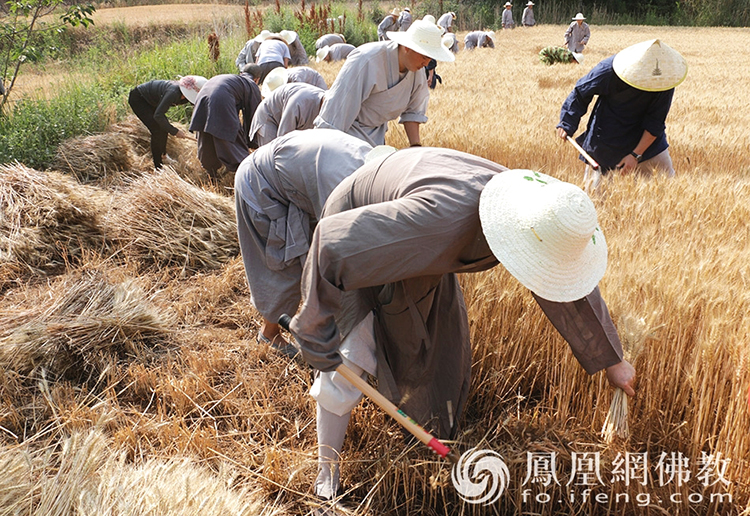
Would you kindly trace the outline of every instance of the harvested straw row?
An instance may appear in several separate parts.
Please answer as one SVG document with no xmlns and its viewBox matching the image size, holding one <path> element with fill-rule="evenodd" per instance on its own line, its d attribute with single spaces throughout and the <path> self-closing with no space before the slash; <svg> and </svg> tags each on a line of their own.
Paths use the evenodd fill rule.
<svg viewBox="0 0 750 516">
<path fill-rule="evenodd" d="M 112 450 L 112 445 L 98 429 L 85 433 L 76 433 L 64 440 L 60 447 L 52 446 L 36 451 L 25 448 L 7 448 L 0 453 L 0 467 L 4 473 L 0 478 L 0 514 L 107 514 L 113 516 L 131 516 L 147 514 L 180 514 L 186 516 L 216 516 L 229 514 L 243 516 L 280 513 L 264 509 L 257 489 L 230 488 L 237 474 L 225 468 L 216 474 L 198 466 L 188 459 L 176 457 L 167 461 L 150 460 L 138 465 L 128 464 Z"/>
<path fill-rule="evenodd" d="M 80 262 L 84 248 L 103 249 L 106 243 L 100 224 L 102 214 L 107 204 L 108 195 L 102 190 L 81 185 L 72 178 L 58 173 L 43 173 L 18 164 L 0 166 L 0 272 L 0 286 L 14 276 L 22 273 L 49 271 L 71 261 Z"/>
<path fill-rule="evenodd" d="M 144 292 L 131 280 L 112 281 L 102 272 L 95 269 L 66 276 L 34 295 L 30 295 L 23 306 L 3 306 L 4 317 L 0 321 L 0 368 L 26 377 L 36 377 L 39 370 L 48 371 L 57 376 L 79 377 L 102 372 L 114 361 L 135 356 L 146 358 L 152 349 L 165 343 L 172 321 L 169 314 L 155 306 Z"/>
<path fill-rule="evenodd" d="M 89 183 L 105 184 L 117 181 L 118 177 L 121 173 L 130 171 L 133 166 L 135 156 L 131 140 L 125 135 L 117 133 L 106 133 L 89 136 L 73 138 L 65 141 L 59 146 L 51 168 L 73 175 L 82 182 Z"/>
<path fill-rule="evenodd" d="M 226 197 L 203 190 L 186 182 L 172 168 L 166 167 L 159 172 L 142 178 L 132 183 L 119 198 L 119 203 L 108 212 L 105 223 L 109 236 L 124 246 L 128 254 L 145 263 L 168 267 L 175 266 L 191 272 L 201 269 L 217 269 L 239 254 L 233 201 Z"/>
</svg>

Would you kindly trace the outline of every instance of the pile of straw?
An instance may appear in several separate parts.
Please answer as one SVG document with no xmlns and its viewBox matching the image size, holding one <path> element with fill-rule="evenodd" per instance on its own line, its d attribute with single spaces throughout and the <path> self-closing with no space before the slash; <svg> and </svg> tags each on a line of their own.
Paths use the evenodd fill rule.
<svg viewBox="0 0 750 516">
<path fill-rule="evenodd" d="M 191 139 L 180 139 L 169 135 L 167 142 L 167 154 L 171 160 L 165 160 L 164 164 L 170 166 L 184 179 L 194 184 L 207 183 L 209 179 L 207 173 L 202 167 L 197 157 L 197 143 Z M 111 126 L 109 130 L 127 136 L 133 145 L 135 155 L 134 160 L 134 167 L 144 172 L 153 170 L 153 161 L 150 148 L 151 135 L 147 128 L 136 116 L 132 115 L 118 124 Z M 182 124 L 172 121 L 172 125 L 187 132 L 187 128 Z"/>
<path fill-rule="evenodd" d="M 3 316 L 0 320 L 0 369 L 26 377 L 36 377 L 41 373 L 85 380 L 87 375 L 97 375 L 118 361 L 135 357 L 148 358 L 155 348 L 162 346 L 171 332 L 172 318 L 167 312 L 157 307 L 135 282 L 129 279 L 111 279 L 101 270 L 85 269 L 79 272 L 63 276 L 60 280 L 37 292 L 31 292 L 19 306 L 3 305 Z"/>
<path fill-rule="evenodd" d="M 203 269 L 217 269 L 239 254 L 239 249 L 233 200 L 192 185 L 184 180 L 171 168 L 165 166 L 161 171 L 135 181 L 118 197 L 118 201 L 107 214 L 105 222 L 109 236 L 123 245 L 130 256 L 145 264 L 166 267 L 178 267 L 191 272 Z"/>
<path fill-rule="evenodd" d="M 256 489 L 230 488 L 237 475 L 225 467 L 217 475 L 185 458 L 178 457 L 167 460 L 152 459 L 137 465 L 128 463 L 113 450 L 112 444 L 97 428 L 86 433 L 78 431 L 65 439 L 59 447 L 51 445 L 39 450 L 31 450 L 26 447 L 8 447 L 0 452 L 0 466 L 4 473 L 0 478 L 0 511 L 4 514 L 107 514 L 113 516 L 138 516 L 146 514 L 178 514 L 186 516 L 223 516 L 228 514 L 242 516 L 279 514 L 279 510 L 269 511 L 263 507 L 261 494 Z"/>
<path fill-rule="evenodd" d="M 91 136 L 72 138 L 61 143 L 52 164 L 53 169 L 72 174 L 82 182 L 87 183 L 108 184 L 120 182 L 120 174 L 126 173 L 132 169 L 134 160 L 134 151 L 130 140 L 127 136 L 114 132 L 110 132 Z"/>
<path fill-rule="evenodd" d="M 100 224 L 101 216 L 108 201 L 108 195 L 102 190 L 81 185 L 71 177 L 53 172 L 43 173 L 18 164 L 0 166 L 0 288 L 13 278 L 23 274 L 51 271 L 69 262 L 80 262 L 85 249 L 101 250 L 106 244 Z"/>
</svg>

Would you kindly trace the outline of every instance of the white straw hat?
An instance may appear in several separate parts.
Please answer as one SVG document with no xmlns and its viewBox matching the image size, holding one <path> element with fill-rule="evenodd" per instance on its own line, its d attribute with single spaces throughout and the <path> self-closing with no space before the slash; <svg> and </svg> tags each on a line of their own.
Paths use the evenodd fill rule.
<svg viewBox="0 0 750 516">
<path fill-rule="evenodd" d="M 295 31 L 287 30 L 282 30 L 279 34 L 282 39 L 289 45 L 291 45 L 296 40 L 298 36 L 296 32 Z"/>
<path fill-rule="evenodd" d="M 446 48 L 451 49 L 455 43 L 456 41 L 456 35 L 453 33 L 446 33 L 442 38 L 441 42 Z"/>
<path fill-rule="evenodd" d="M 495 39 L 495 33 L 494 31 L 490 31 L 486 33 L 488 37 L 490 37 L 493 41 L 494 43 Z"/>
<path fill-rule="evenodd" d="M 455 61 L 455 56 L 452 52 L 442 45 L 441 40 L 443 32 L 436 24 L 430 23 L 423 20 L 417 20 L 404 32 L 397 32 L 387 31 L 388 38 L 393 41 L 425 56 L 435 59 L 436 61 L 451 62 Z"/>
<path fill-rule="evenodd" d="M 422 20 L 429 23 L 436 24 L 436 20 L 434 16 L 428 14 L 423 17 Z"/>
<path fill-rule="evenodd" d="M 529 6 L 533 6 L 536 4 L 532 3 L 534 2 L 528 1 L 526 5 Z"/>
<path fill-rule="evenodd" d="M 255 41 L 260 42 L 261 42 L 268 38 L 272 34 L 269 30 L 263 29 L 254 39 Z"/>
<path fill-rule="evenodd" d="M 281 66 L 272 69 L 266 76 L 261 87 L 261 93 L 262 97 L 266 98 L 277 88 L 282 85 L 287 83 L 288 79 L 288 70 Z"/>
<path fill-rule="evenodd" d="M 571 19 L 574 21 L 580 20 L 584 20 L 586 19 L 583 15 L 582 13 L 577 13 L 575 17 Z"/>
<path fill-rule="evenodd" d="M 558 302 L 569 302 L 583 298 L 595 288 L 603 276 L 607 266 L 607 248 L 604 236 L 598 225 L 596 210 L 590 198 L 577 186 L 540 173 L 527 170 L 511 170 L 499 174 L 488 182 L 480 196 L 479 211 L 481 227 L 492 252 L 508 271 L 526 287 L 543 299 Z"/>
<path fill-rule="evenodd" d="M 574 58 L 577 62 L 578 64 L 582 64 L 584 60 L 585 55 L 581 53 L 571 52 Z"/>
<path fill-rule="evenodd" d="M 316 51 L 316 62 L 320 62 L 324 60 L 328 55 L 330 51 L 330 46 L 326 45 Z"/>
<path fill-rule="evenodd" d="M 613 61 L 613 69 L 618 77 L 631 86 L 640 90 L 656 92 L 669 90 L 677 86 L 685 79 L 687 72 L 687 63 L 682 55 L 658 39 L 652 39 L 625 48 L 616 55 Z"/>
<path fill-rule="evenodd" d="M 367 163 L 389 155 L 397 151 L 397 148 L 387 145 L 378 145 L 366 154 L 365 159 L 365 163 Z"/>
<path fill-rule="evenodd" d="M 504 5 L 506 7 L 510 7 L 508 6 L 512 7 L 512 4 L 510 2 L 506 2 Z"/>
<path fill-rule="evenodd" d="M 189 102 L 193 104 L 195 103 L 197 96 L 201 88 L 205 85 L 208 80 L 204 76 L 189 75 L 188 76 L 180 77 L 179 86 L 182 93 Z"/>
</svg>

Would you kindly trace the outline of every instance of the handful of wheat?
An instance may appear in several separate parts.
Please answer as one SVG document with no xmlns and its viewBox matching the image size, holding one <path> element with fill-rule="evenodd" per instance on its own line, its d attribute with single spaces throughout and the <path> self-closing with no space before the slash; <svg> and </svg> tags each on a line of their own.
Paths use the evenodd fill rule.
<svg viewBox="0 0 750 516">
<path fill-rule="evenodd" d="M 644 342 L 651 336 L 656 329 L 649 329 L 644 318 L 637 319 L 631 316 L 623 316 L 620 320 L 618 327 L 622 342 L 624 359 L 633 364 L 643 348 Z M 616 388 L 608 413 L 601 431 L 601 435 L 605 442 L 610 443 L 617 437 L 623 439 L 629 438 L 630 433 L 628 423 L 628 397 L 622 389 Z"/>
</svg>

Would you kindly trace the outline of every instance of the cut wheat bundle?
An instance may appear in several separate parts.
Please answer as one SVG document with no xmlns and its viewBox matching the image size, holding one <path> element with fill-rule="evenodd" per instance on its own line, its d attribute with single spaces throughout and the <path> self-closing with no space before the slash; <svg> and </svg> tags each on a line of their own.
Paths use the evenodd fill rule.
<svg viewBox="0 0 750 516">
<path fill-rule="evenodd" d="M 645 341 L 653 335 L 657 328 L 649 328 L 644 318 L 637 319 L 631 316 L 624 316 L 619 319 L 618 329 L 622 340 L 624 359 L 633 364 L 643 350 Z M 601 431 L 602 438 L 608 443 L 612 443 L 617 438 L 625 440 L 630 437 L 630 431 L 628 423 L 628 397 L 622 389 L 616 387 L 610 407 Z"/>
<path fill-rule="evenodd" d="M 145 360 L 155 349 L 165 345 L 171 332 L 173 318 L 169 312 L 158 307 L 147 294 L 130 278 L 112 278 L 99 269 L 86 269 L 62 277 L 45 288 L 28 295 L 21 306 L 3 306 L 3 316 L 0 320 L 0 369 L 33 379 L 42 370 L 53 375 L 79 378 L 100 373 L 115 361 L 139 357 Z"/>
<path fill-rule="evenodd" d="M 201 189 L 185 181 L 171 167 L 164 167 L 161 171 L 134 181 L 119 197 L 119 201 L 107 214 L 105 223 L 107 234 L 122 245 L 126 253 L 142 263 L 162 267 L 178 267 L 185 271 L 192 272 L 202 269 L 217 269 L 239 254 L 239 249 L 233 199 Z"/>
<path fill-rule="evenodd" d="M 120 182 L 122 175 L 132 175 L 131 171 L 135 157 L 131 140 L 125 135 L 113 132 L 82 137 L 78 137 L 66 140 L 60 144 L 52 164 L 53 169 L 72 174 L 83 183 L 95 183 L 101 185 L 106 185 Z"/>
<path fill-rule="evenodd" d="M 208 182 L 208 176 L 197 157 L 197 143 L 191 139 L 181 139 L 174 137 L 167 137 L 167 159 L 163 162 L 173 168 L 183 179 L 197 185 Z M 134 167 L 144 172 L 153 170 L 153 162 L 150 148 L 151 134 L 145 126 L 136 116 L 132 115 L 121 122 L 110 127 L 109 131 L 117 132 L 130 138 L 135 152 Z M 188 133 L 187 127 L 177 122 L 171 122 L 174 126 Z"/>
<path fill-rule="evenodd" d="M 31 273 L 49 272 L 66 264 L 79 262 L 85 249 L 102 250 L 107 246 L 100 224 L 105 207 L 109 204 L 109 194 L 100 189 L 82 185 L 73 178 L 56 172 L 39 172 L 17 163 L 0 166 L 0 285 L 16 276 Z"/>
</svg>

